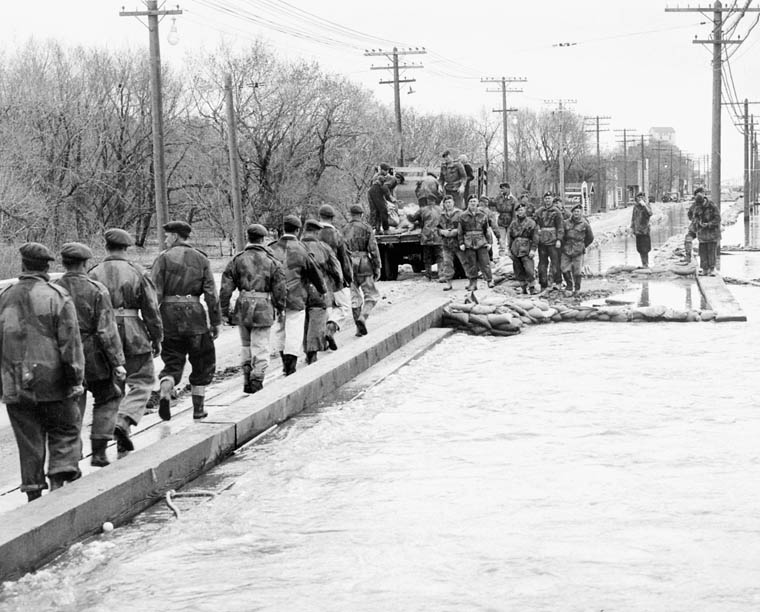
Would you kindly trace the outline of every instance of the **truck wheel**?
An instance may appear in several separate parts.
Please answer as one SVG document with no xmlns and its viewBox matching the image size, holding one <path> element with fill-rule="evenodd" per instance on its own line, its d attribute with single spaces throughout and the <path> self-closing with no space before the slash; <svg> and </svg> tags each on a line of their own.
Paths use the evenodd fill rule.
<svg viewBox="0 0 760 612">
<path fill-rule="evenodd" d="M 391 250 L 384 250 L 382 257 L 382 279 L 393 281 L 397 280 L 398 274 L 398 264 Z"/>
</svg>

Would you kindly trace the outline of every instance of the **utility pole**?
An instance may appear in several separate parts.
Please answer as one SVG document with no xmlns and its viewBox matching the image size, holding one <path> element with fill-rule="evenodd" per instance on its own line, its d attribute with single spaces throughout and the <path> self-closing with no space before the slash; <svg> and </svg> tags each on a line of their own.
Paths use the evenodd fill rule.
<svg viewBox="0 0 760 612">
<path fill-rule="evenodd" d="M 416 79 L 410 78 L 400 78 L 400 70 L 417 69 L 424 67 L 422 64 L 407 64 L 399 65 L 399 55 L 415 55 L 427 53 L 425 48 L 404 49 L 400 50 L 395 46 L 392 51 L 382 50 L 365 50 L 364 56 L 386 56 L 391 63 L 391 66 L 371 66 L 370 70 L 393 70 L 393 80 L 379 80 L 380 84 L 394 84 L 394 103 L 396 119 L 397 151 L 397 166 L 404 166 L 404 153 L 401 112 L 400 99 L 400 85 L 403 83 L 411 83 L 416 81 Z"/>
<path fill-rule="evenodd" d="M 641 192 L 648 196 L 650 191 L 647 179 L 646 167 L 645 148 L 645 135 L 641 134 L 640 139 L 641 171 L 640 190 Z"/>
<path fill-rule="evenodd" d="M 245 244 L 243 228 L 243 219 L 238 168 L 238 154 L 237 133 L 234 106 L 232 83 L 232 74 L 227 74 L 225 78 L 225 88 L 228 140 L 228 150 L 230 166 L 230 179 L 233 208 L 235 245 L 237 251 L 242 251 Z"/>
<path fill-rule="evenodd" d="M 682 152 L 679 148 L 679 160 L 677 178 L 677 191 L 679 198 L 683 195 L 682 192 L 681 180 L 683 157 Z"/>
<path fill-rule="evenodd" d="M 628 152 L 628 139 L 635 130 L 627 129 L 615 129 L 614 132 L 622 132 L 623 139 L 622 141 L 618 140 L 617 142 L 623 144 L 623 187 L 622 194 L 623 206 L 625 206 L 628 200 L 628 160 L 627 156 Z"/>
<path fill-rule="evenodd" d="M 493 109 L 493 112 L 502 113 L 503 145 L 504 154 L 503 159 L 503 181 L 508 183 L 509 177 L 509 163 L 508 140 L 508 112 L 517 112 L 518 108 L 511 108 L 507 106 L 507 93 L 521 93 L 523 89 L 512 89 L 508 88 L 508 83 L 525 82 L 528 80 L 523 77 L 508 77 L 492 78 L 489 77 L 485 78 L 481 78 L 481 83 L 500 83 L 500 89 L 488 89 L 487 92 L 501 92 L 502 96 L 502 109 Z"/>
<path fill-rule="evenodd" d="M 595 129 L 585 130 L 587 132 L 596 132 L 596 137 L 597 179 L 596 190 L 599 195 L 600 210 L 605 213 L 607 209 L 606 202 L 606 188 L 602 190 L 602 170 L 600 148 L 600 132 L 604 131 L 608 131 L 609 124 L 606 123 L 602 125 L 599 121 L 612 119 L 610 116 L 601 116 L 600 115 L 583 117 L 585 121 L 592 121 L 595 125 Z M 603 127 L 606 129 L 601 129 Z"/>
<path fill-rule="evenodd" d="M 752 115 L 752 123 L 753 127 L 752 136 L 752 156 L 753 178 L 752 185 L 753 183 L 752 192 L 752 203 L 753 205 L 760 189 L 760 176 L 757 175 L 760 170 L 758 167 L 758 148 L 757 133 L 754 127 L 755 123 L 754 120 L 754 115 Z"/>
<path fill-rule="evenodd" d="M 752 8 L 747 5 L 740 7 L 732 6 L 724 7 L 720 0 L 715 0 L 712 6 L 705 7 L 665 8 L 665 12 L 680 12 L 713 13 L 713 28 L 712 37 L 708 39 L 693 39 L 693 44 L 707 44 L 712 45 L 712 69 L 713 73 L 712 88 L 712 169 L 710 187 L 712 198 L 720 211 L 721 205 L 720 199 L 721 181 L 721 108 L 722 66 L 722 49 L 724 44 L 740 44 L 742 40 L 723 40 L 723 29 L 724 13 L 739 12 L 760 12 L 760 8 Z"/>
<path fill-rule="evenodd" d="M 574 104 L 578 101 L 574 99 L 559 99 L 555 100 L 544 100 L 545 104 L 558 104 L 559 130 L 558 163 L 558 184 L 559 196 L 564 201 L 565 197 L 564 160 L 564 138 L 563 113 L 565 104 Z"/>
<path fill-rule="evenodd" d="M 673 148 L 674 147 L 670 146 L 670 150 L 669 171 L 668 176 L 669 180 L 668 185 L 668 190 L 667 188 L 668 193 L 672 192 L 673 167 Z"/>
<path fill-rule="evenodd" d="M 181 15 L 183 11 L 178 9 L 170 10 L 158 10 L 157 0 L 145 0 L 146 10 L 142 11 L 120 11 L 119 16 L 138 17 L 147 17 L 149 36 L 151 104 L 153 148 L 153 165 L 156 214 L 157 222 L 157 237 L 160 250 L 164 247 L 164 232 L 163 225 L 168 222 L 168 202 L 165 172 L 163 123 L 161 73 L 159 34 L 159 17 L 170 15 Z"/>
</svg>

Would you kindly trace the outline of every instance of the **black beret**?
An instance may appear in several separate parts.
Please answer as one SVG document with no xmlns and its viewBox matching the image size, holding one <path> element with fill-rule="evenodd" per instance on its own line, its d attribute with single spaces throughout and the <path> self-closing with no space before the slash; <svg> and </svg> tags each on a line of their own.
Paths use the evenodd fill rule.
<svg viewBox="0 0 760 612">
<path fill-rule="evenodd" d="M 548 191 L 544 193 L 543 197 L 553 197 L 553 194 L 550 192 Z"/>
<path fill-rule="evenodd" d="M 321 229 L 324 227 L 322 223 L 314 219 L 307 219 L 303 226 L 305 230 L 316 230 Z"/>
<path fill-rule="evenodd" d="M 323 204 L 319 209 L 318 213 L 320 217 L 329 218 L 333 218 L 335 215 L 335 211 L 332 206 L 328 204 Z"/>
<path fill-rule="evenodd" d="M 283 223 L 297 228 L 301 228 L 302 224 L 300 218 L 294 215 L 288 215 L 283 218 Z"/>
<path fill-rule="evenodd" d="M 186 239 L 190 234 L 192 230 L 191 226 L 187 223 L 183 221 L 171 221 L 163 225 L 163 229 L 167 232 L 174 233 Z"/>
<path fill-rule="evenodd" d="M 501 188 L 511 188 L 509 183 L 507 182 L 503 182 L 499 184 L 500 189 Z"/>
<path fill-rule="evenodd" d="M 134 243 L 132 238 L 129 233 L 122 229 L 118 228 L 110 228 L 105 231 L 105 239 L 107 243 L 112 245 L 126 247 L 132 246 Z"/>
<path fill-rule="evenodd" d="M 583 207 L 581 203 L 577 203 L 571 207 L 571 211 L 573 211 L 577 209 L 583 209 Z"/>
<path fill-rule="evenodd" d="M 84 261 L 92 258 L 93 254 L 90 248 L 86 245 L 76 242 L 69 242 L 62 245 L 60 253 L 63 260 L 67 260 Z"/>
<path fill-rule="evenodd" d="M 246 231 L 249 239 L 260 237 L 262 238 L 268 236 L 268 231 L 263 225 L 259 224 L 252 224 L 248 226 Z"/>
<path fill-rule="evenodd" d="M 385 163 L 380 163 L 379 166 L 380 170 L 388 171 L 392 168 L 391 167 L 389 164 Z"/>
<path fill-rule="evenodd" d="M 521 201 L 519 201 L 515 206 L 515 210 L 517 210 L 521 208 L 525 209 L 526 207 L 526 206 L 525 202 Z"/>
<path fill-rule="evenodd" d="M 22 259 L 46 262 L 55 259 L 55 257 L 47 247 L 42 244 L 35 242 L 27 242 L 20 247 L 19 249 Z"/>
<path fill-rule="evenodd" d="M 355 214 L 364 214 L 364 210 L 361 205 L 355 204 L 349 208 L 350 213 Z"/>
</svg>

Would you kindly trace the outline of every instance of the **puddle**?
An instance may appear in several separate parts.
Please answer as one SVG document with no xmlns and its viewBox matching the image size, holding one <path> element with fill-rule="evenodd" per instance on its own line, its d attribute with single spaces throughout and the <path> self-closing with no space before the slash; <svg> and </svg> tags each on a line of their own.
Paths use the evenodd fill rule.
<svg viewBox="0 0 760 612">
<path fill-rule="evenodd" d="M 607 298 L 597 298 L 585 301 L 582 305 L 591 306 L 628 306 L 632 307 L 663 306 L 679 310 L 702 309 L 708 308 L 695 281 L 688 279 L 679 279 L 663 281 L 659 280 L 649 280 L 637 281 L 633 283 L 634 287 L 625 292 L 613 295 Z"/>
</svg>

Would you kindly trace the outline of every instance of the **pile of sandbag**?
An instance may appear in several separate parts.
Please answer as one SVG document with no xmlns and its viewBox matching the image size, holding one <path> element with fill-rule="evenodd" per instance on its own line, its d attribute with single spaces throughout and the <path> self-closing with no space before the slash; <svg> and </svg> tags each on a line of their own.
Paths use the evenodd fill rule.
<svg viewBox="0 0 760 612">
<path fill-rule="evenodd" d="M 630 306 L 588 306 L 556 304 L 552 305 L 541 299 L 519 299 L 505 297 L 489 296 L 487 303 L 452 302 L 444 308 L 443 324 L 477 335 L 489 334 L 503 336 L 508 336 L 520 333 L 522 326 L 565 321 L 584 321 L 588 320 L 618 322 L 657 321 L 686 322 L 710 321 L 715 319 L 716 313 L 710 310 L 679 310 L 661 306 L 634 307 Z"/>
</svg>

